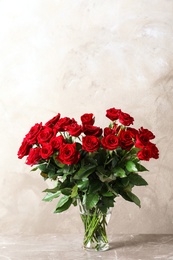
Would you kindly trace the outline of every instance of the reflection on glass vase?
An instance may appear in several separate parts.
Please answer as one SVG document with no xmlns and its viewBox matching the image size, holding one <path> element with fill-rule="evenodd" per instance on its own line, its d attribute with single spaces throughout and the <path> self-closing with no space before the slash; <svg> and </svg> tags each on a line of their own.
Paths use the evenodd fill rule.
<svg viewBox="0 0 173 260">
<path fill-rule="evenodd" d="M 90 210 L 86 209 L 85 205 L 82 205 L 82 203 L 79 203 L 80 214 L 82 221 L 84 225 L 84 236 L 83 245 L 84 249 L 88 250 L 105 251 L 109 249 L 109 244 L 107 234 L 107 226 L 111 216 L 111 212 L 110 208 L 107 212 L 108 213 L 103 213 L 96 207 Z"/>
</svg>

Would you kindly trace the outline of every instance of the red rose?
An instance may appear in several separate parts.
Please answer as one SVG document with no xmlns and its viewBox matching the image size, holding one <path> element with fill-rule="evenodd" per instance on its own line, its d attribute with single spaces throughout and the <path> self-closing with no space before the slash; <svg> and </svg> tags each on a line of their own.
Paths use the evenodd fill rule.
<svg viewBox="0 0 173 260">
<path fill-rule="evenodd" d="M 93 135 L 98 137 L 101 136 L 102 132 L 102 129 L 99 127 L 91 125 L 84 125 L 83 130 L 84 134 L 87 135 Z"/>
<path fill-rule="evenodd" d="M 114 150 L 118 147 L 119 143 L 118 137 L 112 134 L 110 134 L 102 138 L 101 143 L 104 149 L 113 150 Z"/>
<path fill-rule="evenodd" d="M 155 138 L 154 134 L 150 131 L 148 129 L 144 129 L 142 126 L 139 130 L 137 135 L 136 136 L 136 141 L 135 146 L 138 148 L 142 148 L 147 145 L 148 145 L 148 144 L 150 140 Z"/>
<path fill-rule="evenodd" d="M 31 127 L 30 131 L 29 131 L 27 135 L 26 133 L 26 137 L 29 144 L 33 144 L 36 143 L 37 137 L 42 128 L 42 123 L 38 124 L 37 122 L 33 127 Z"/>
<path fill-rule="evenodd" d="M 79 161 L 80 155 L 78 151 L 76 149 L 76 143 L 72 143 L 74 144 L 65 144 L 60 147 L 59 154 L 57 157 L 57 161 L 58 159 L 61 163 L 69 165 L 74 164 L 75 164 Z"/>
<path fill-rule="evenodd" d="M 25 156 L 29 154 L 30 148 L 31 150 L 32 145 L 29 144 L 26 138 L 24 138 L 20 147 L 17 154 L 19 159 L 21 159 Z"/>
<path fill-rule="evenodd" d="M 83 125 L 87 125 L 85 124 L 89 125 L 93 125 L 95 121 L 95 120 L 92 113 L 86 113 L 81 116 L 81 121 Z"/>
<path fill-rule="evenodd" d="M 53 150 L 52 145 L 48 143 L 44 143 L 42 146 L 41 151 L 40 149 L 40 154 L 43 159 L 47 159 L 53 154 Z"/>
<path fill-rule="evenodd" d="M 107 110 L 106 111 L 106 117 L 113 121 L 117 120 L 119 117 L 119 113 L 122 111 L 119 109 L 111 108 Z"/>
<path fill-rule="evenodd" d="M 51 127 L 55 125 L 58 121 L 60 117 L 60 113 L 59 113 L 47 122 L 45 124 L 46 126 Z"/>
<path fill-rule="evenodd" d="M 155 138 L 155 136 L 150 130 L 146 129 L 145 130 L 142 126 L 139 130 L 139 134 L 144 134 L 142 135 L 148 136 L 146 137 L 150 140 Z"/>
<path fill-rule="evenodd" d="M 152 155 L 151 154 L 151 149 L 149 147 L 145 147 L 141 149 L 137 154 L 138 158 L 141 160 L 149 161 L 149 159 L 150 159 Z"/>
<path fill-rule="evenodd" d="M 95 136 L 88 136 L 90 135 L 83 137 L 82 140 L 82 149 L 88 152 L 92 152 L 97 151 L 100 145 L 100 143 L 99 139 Z"/>
<path fill-rule="evenodd" d="M 135 140 L 137 133 L 138 135 L 138 130 L 135 130 L 137 129 L 130 127 L 125 128 L 130 131 L 133 135 L 133 136 Z"/>
<path fill-rule="evenodd" d="M 149 143 L 149 139 L 147 135 L 145 134 L 144 134 L 140 133 L 142 134 L 137 134 L 136 137 L 135 147 L 139 148 L 143 148 L 144 147 Z"/>
<path fill-rule="evenodd" d="M 134 133 L 132 131 L 128 130 L 121 130 L 121 131 L 118 137 L 119 139 L 119 143 L 121 148 L 126 150 L 130 150 L 133 147 L 134 143 Z"/>
<path fill-rule="evenodd" d="M 104 136 L 110 135 L 111 134 L 115 134 L 115 131 L 113 129 L 109 127 L 105 127 L 104 130 Z"/>
<path fill-rule="evenodd" d="M 73 123 L 71 124 L 66 127 L 66 131 L 72 136 L 78 137 L 81 133 L 82 132 L 82 128 L 80 124 L 79 126 L 77 123 Z"/>
<path fill-rule="evenodd" d="M 132 117 L 128 114 L 121 111 L 119 115 L 119 121 L 122 125 L 126 126 L 130 126 L 128 125 L 133 124 L 134 118 Z"/>
<path fill-rule="evenodd" d="M 159 157 L 159 151 L 155 144 L 151 143 L 149 143 L 148 146 L 150 149 L 151 153 L 151 157 L 155 159 L 158 159 Z"/>
<path fill-rule="evenodd" d="M 69 117 L 66 117 L 59 119 L 59 121 L 55 124 L 54 129 L 55 127 L 56 131 L 65 131 L 67 126 L 71 124 L 73 122 Z"/>
<path fill-rule="evenodd" d="M 35 147 L 37 148 L 31 148 L 29 152 L 29 154 L 26 161 L 26 164 L 33 166 L 33 165 L 38 163 L 41 159 L 40 150 L 42 148 L 38 147 Z"/>
<path fill-rule="evenodd" d="M 61 134 L 60 136 L 56 136 L 51 139 L 50 142 L 51 145 L 54 149 L 59 150 L 62 145 L 65 144 L 65 140 L 63 136 Z"/>
<path fill-rule="evenodd" d="M 38 143 L 42 144 L 49 141 L 53 135 L 54 133 L 52 129 L 53 128 L 47 127 L 49 126 L 44 126 L 40 132 L 37 137 Z"/>
</svg>

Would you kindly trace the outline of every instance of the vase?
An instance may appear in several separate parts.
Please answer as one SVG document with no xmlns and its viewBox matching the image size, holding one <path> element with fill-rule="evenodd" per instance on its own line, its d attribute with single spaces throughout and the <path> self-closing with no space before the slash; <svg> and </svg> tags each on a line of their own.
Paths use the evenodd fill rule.
<svg viewBox="0 0 173 260">
<path fill-rule="evenodd" d="M 107 226 L 111 216 L 111 209 L 107 209 L 109 210 L 105 213 L 102 213 L 99 208 L 95 207 L 90 210 L 86 209 L 86 206 L 81 203 L 79 203 L 80 216 L 82 220 L 84 227 L 84 228 L 83 249 L 88 250 L 105 251 L 109 249 L 109 243 L 107 235 Z"/>
</svg>

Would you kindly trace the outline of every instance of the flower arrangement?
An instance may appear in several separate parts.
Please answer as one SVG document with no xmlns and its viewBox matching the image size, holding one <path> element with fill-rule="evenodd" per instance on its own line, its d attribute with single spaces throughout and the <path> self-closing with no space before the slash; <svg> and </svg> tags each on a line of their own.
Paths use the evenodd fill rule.
<svg viewBox="0 0 173 260">
<path fill-rule="evenodd" d="M 54 188 L 45 190 L 46 196 L 42 199 L 45 201 L 51 201 L 58 198 L 58 202 L 54 213 L 59 213 L 65 211 L 72 205 L 76 206 L 80 200 L 81 205 L 85 205 L 86 210 L 106 214 L 109 208 L 113 207 L 115 200 L 118 196 L 122 196 L 127 201 L 133 202 L 140 207 L 140 200 L 132 191 L 133 187 L 147 185 L 147 183 L 138 172 L 148 171 L 141 163 L 141 161 L 149 161 L 151 158 L 158 159 L 159 153 L 157 146 L 152 141 L 155 137 L 151 131 L 142 127 L 136 129 L 130 126 L 134 123 L 134 118 L 119 109 L 111 108 L 106 111 L 106 116 L 110 121 L 108 126 L 104 128 L 95 125 L 95 118 L 93 113 L 86 113 L 82 115 L 80 124 L 73 118 L 65 117 L 61 117 L 59 113 L 43 125 L 42 123 L 36 123 L 25 136 L 18 151 L 18 158 L 21 159 L 26 156 L 26 164 L 32 166 L 32 171 L 39 170 L 44 180 L 49 179 L 53 180 L 56 184 Z M 97 229 L 89 223 L 88 232 L 85 238 L 86 244 Z M 83 219 L 86 227 L 87 220 Z"/>
</svg>

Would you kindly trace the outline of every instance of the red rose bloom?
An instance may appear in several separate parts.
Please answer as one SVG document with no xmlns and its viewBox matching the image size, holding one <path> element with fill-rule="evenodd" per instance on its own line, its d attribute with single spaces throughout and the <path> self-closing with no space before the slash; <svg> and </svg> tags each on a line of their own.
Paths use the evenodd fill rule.
<svg viewBox="0 0 173 260">
<path fill-rule="evenodd" d="M 40 150 L 41 148 L 39 147 L 35 147 L 37 148 L 31 148 L 29 152 L 29 154 L 26 160 L 26 164 L 29 165 L 33 166 L 33 165 L 38 163 L 41 159 Z"/>
<path fill-rule="evenodd" d="M 31 127 L 30 131 L 29 131 L 27 135 L 26 133 L 26 137 L 29 144 L 35 144 L 37 140 L 37 137 L 42 128 L 42 123 L 38 124 L 37 122 L 35 125 Z"/>
<path fill-rule="evenodd" d="M 53 150 L 52 145 L 48 143 L 44 143 L 42 146 L 41 150 L 40 151 L 40 155 L 43 159 L 47 159 L 53 154 Z"/>
<path fill-rule="evenodd" d="M 51 139 L 50 142 L 51 145 L 54 149 L 59 150 L 62 145 L 65 144 L 65 140 L 63 136 L 61 134 L 60 136 L 56 136 Z"/>
<path fill-rule="evenodd" d="M 150 140 L 155 138 L 155 136 L 150 130 L 146 129 L 145 130 L 142 126 L 139 130 L 139 134 L 144 134 L 142 135 L 148 136 L 146 137 Z"/>
<path fill-rule="evenodd" d="M 55 125 L 57 123 L 60 118 L 60 113 L 59 113 L 47 122 L 45 124 L 46 126 L 51 127 Z"/>
<path fill-rule="evenodd" d="M 92 152 L 97 151 L 100 145 L 100 140 L 95 136 L 88 136 L 90 135 L 83 137 L 82 140 L 82 149 L 88 152 Z"/>
<path fill-rule="evenodd" d="M 21 159 L 25 156 L 29 154 L 30 148 L 31 150 L 32 145 L 29 144 L 26 138 L 24 138 L 20 147 L 17 154 L 19 159 Z"/>
<path fill-rule="evenodd" d="M 121 148 L 126 150 L 130 150 L 133 147 L 134 143 L 134 133 L 132 131 L 128 130 L 121 130 L 121 131 L 118 137 L 119 137 L 119 143 Z"/>
<path fill-rule="evenodd" d="M 38 135 L 37 139 L 39 144 L 42 144 L 49 141 L 53 135 L 54 133 L 52 129 L 53 128 L 47 127 L 49 126 L 44 126 Z"/>
<path fill-rule="evenodd" d="M 118 147 L 119 143 L 118 137 L 112 134 L 110 134 L 102 138 L 101 143 L 104 149 L 113 150 L 114 150 Z"/>
<path fill-rule="evenodd" d="M 102 132 L 102 129 L 99 127 L 91 125 L 84 125 L 83 130 L 84 134 L 87 135 L 93 135 L 98 137 L 101 136 Z"/>
<path fill-rule="evenodd" d="M 65 117 L 60 119 L 59 120 L 55 125 L 54 127 L 56 130 L 56 132 L 61 131 L 65 131 L 67 126 L 71 124 L 72 122 L 72 121 L 69 117 Z"/>
<path fill-rule="evenodd" d="M 150 149 L 151 153 L 151 157 L 155 159 L 158 159 L 159 157 L 159 151 L 156 145 L 152 143 L 149 143 L 147 147 Z"/>
<path fill-rule="evenodd" d="M 95 121 L 95 120 L 92 113 L 86 113 L 81 116 L 81 121 L 83 125 L 87 125 L 85 124 L 89 125 L 93 125 Z"/>
<path fill-rule="evenodd" d="M 133 133 L 134 137 L 135 138 L 138 133 L 138 129 L 137 131 L 136 129 L 131 127 L 127 127 L 127 130 L 129 130 Z"/>
<path fill-rule="evenodd" d="M 59 154 L 57 157 L 57 161 L 58 159 L 61 163 L 69 165 L 74 164 L 75 164 L 79 161 L 80 155 L 78 151 L 76 149 L 76 143 L 72 143 L 74 144 L 65 144 L 60 147 Z"/>
<path fill-rule="evenodd" d="M 82 128 L 80 124 L 79 126 L 77 123 L 73 123 L 71 124 L 66 127 L 66 131 L 72 136 L 78 137 L 82 132 Z"/>
<path fill-rule="evenodd" d="M 104 136 L 110 135 L 111 134 L 115 134 L 115 131 L 113 129 L 109 127 L 105 127 L 104 130 Z"/>
<path fill-rule="evenodd" d="M 111 108 L 107 110 L 106 111 L 106 117 L 113 121 L 117 120 L 119 117 L 119 113 L 122 111 L 119 109 Z"/>
<path fill-rule="evenodd" d="M 143 148 L 137 153 L 137 157 L 141 160 L 149 161 L 149 159 L 150 159 L 152 155 L 151 154 L 151 149 L 149 147 L 145 147 Z"/>
<path fill-rule="evenodd" d="M 128 125 L 133 124 L 134 118 L 132 117 L 128 114 L 121 111 L 119 115 L 119 121 L 122 125 L 126 126 L 130 126 Z"/>
<path fill-rule="evenodd" d="M 143 147 L 148 145 L 150 140 L 155 138 L 154 134 L 150 131 L 148 129 L 144 129 L 142 126 L 139 130 L 137 135 L 136 136 L 136 141 L 135 146 L 138 148 L 143 148 Z"/>
<path fill-rule="evenodd" d="M 143 148 L 144 147 L 149 143 L 149 139 L 147 135 L 145 134 L 141 134 L 143 133 L 136 135 L 136 138 L 135 147 L 139 148 Z"/>
</svg>

